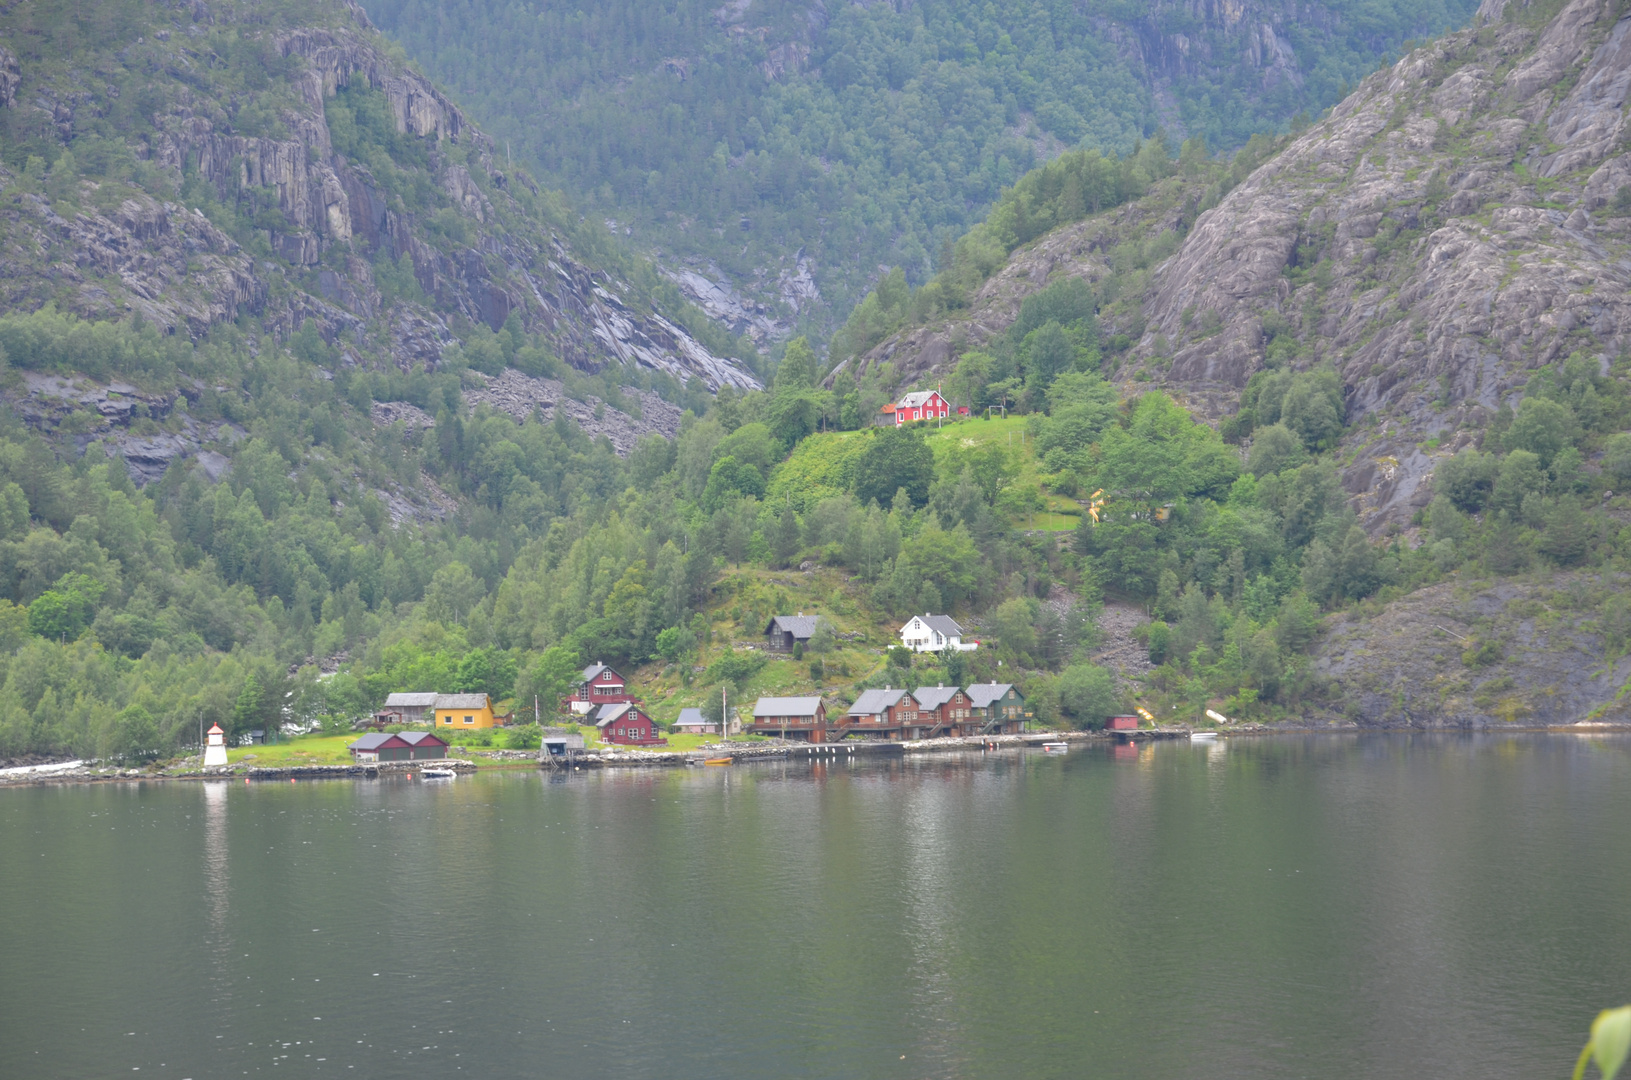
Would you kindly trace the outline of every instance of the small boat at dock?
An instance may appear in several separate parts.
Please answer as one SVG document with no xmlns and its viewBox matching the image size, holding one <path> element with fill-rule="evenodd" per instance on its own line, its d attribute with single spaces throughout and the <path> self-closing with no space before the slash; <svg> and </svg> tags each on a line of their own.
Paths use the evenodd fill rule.
<svg viewBox="0 0 1631 1080">
<path fill-rule="evenodd" d="M 448 768 L 426 768 L 421 770 L 420 776 L 424 779 L 448 780 L 455 779 L 458 774 L 454 769 Z"/>
<path fill-rule="evenodd" d="M 1062 755 L 1068 753 L 1069 749 L 1069 743 L 1062 741 L 1052 741 L 1041 744 L 1044 754 L 1051 755 Z"/>
<path fill-rule="evenodd" d="M 1216 740 L 1218 736 L 1215 731 L 1192 731 L 1190 734 L 1191 741 L 1211 742 Z"/>
<path fill-rule="evenodd" d="M 728 757 L 722 757 L 705 759 L 704 765 L 711 766 L 727 766 L 733 764 L 735 758 Z"/>
</svg>

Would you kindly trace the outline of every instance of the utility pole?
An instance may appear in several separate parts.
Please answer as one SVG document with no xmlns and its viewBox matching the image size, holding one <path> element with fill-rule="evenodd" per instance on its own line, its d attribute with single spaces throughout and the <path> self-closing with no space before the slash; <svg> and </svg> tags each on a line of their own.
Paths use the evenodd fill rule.
<svg viewBox="0 0 1631 1080">
<path fill-rule="evenodd" d="M 722 686 L 721 691 L 722 704 L 721 715 L 721 742 L 728 741 L 728 705 L 727 690 L 725 686 Z"/>
</svg>

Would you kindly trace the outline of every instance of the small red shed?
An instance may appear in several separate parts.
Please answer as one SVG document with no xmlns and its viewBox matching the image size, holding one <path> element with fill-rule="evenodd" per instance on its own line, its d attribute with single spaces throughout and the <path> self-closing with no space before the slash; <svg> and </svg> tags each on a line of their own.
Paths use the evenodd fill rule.
<svg viewBox="0 0 1631 1080">
<path fill-rule="evenodd" d="M 1138 716 L 1111 716 L 1106 725 L 1109 730 L 1132 730 L 1137 729 L 1139 721 Z"/>
</svg>

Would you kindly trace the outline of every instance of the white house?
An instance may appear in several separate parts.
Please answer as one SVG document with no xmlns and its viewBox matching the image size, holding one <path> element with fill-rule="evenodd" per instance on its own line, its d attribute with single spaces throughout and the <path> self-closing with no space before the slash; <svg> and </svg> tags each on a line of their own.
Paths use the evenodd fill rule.
<svg viewBox="0 0 1631 1080">
<path fill-rule="evenodd" d="M 902 645 L 915 652 L 938 652 L 949 649 L 955 651 L 972 651 L 978 648 L 978 642 L 966 644 L 961 643 L 962 629 L 950 616 L 926 614 L 921 616 L 914 616 L 900 631 Z"/>
</svg>

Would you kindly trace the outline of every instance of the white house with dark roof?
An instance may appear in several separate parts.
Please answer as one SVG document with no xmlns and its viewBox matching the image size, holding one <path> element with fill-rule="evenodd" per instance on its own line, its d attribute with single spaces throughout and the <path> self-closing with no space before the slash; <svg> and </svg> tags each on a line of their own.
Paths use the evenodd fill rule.
<svg viewBox="0 0 1631 1080">
<path fill-rule="evenodd" d="M 924 614 L 913 618 L 901 628 L 900 634 L 903 646 L 915 652 L 972 651 L 978 648 L 978 642 L 965 644 L 960 641 L 964 630 L 955 620 L 945 615 Z"/>
</svg>

